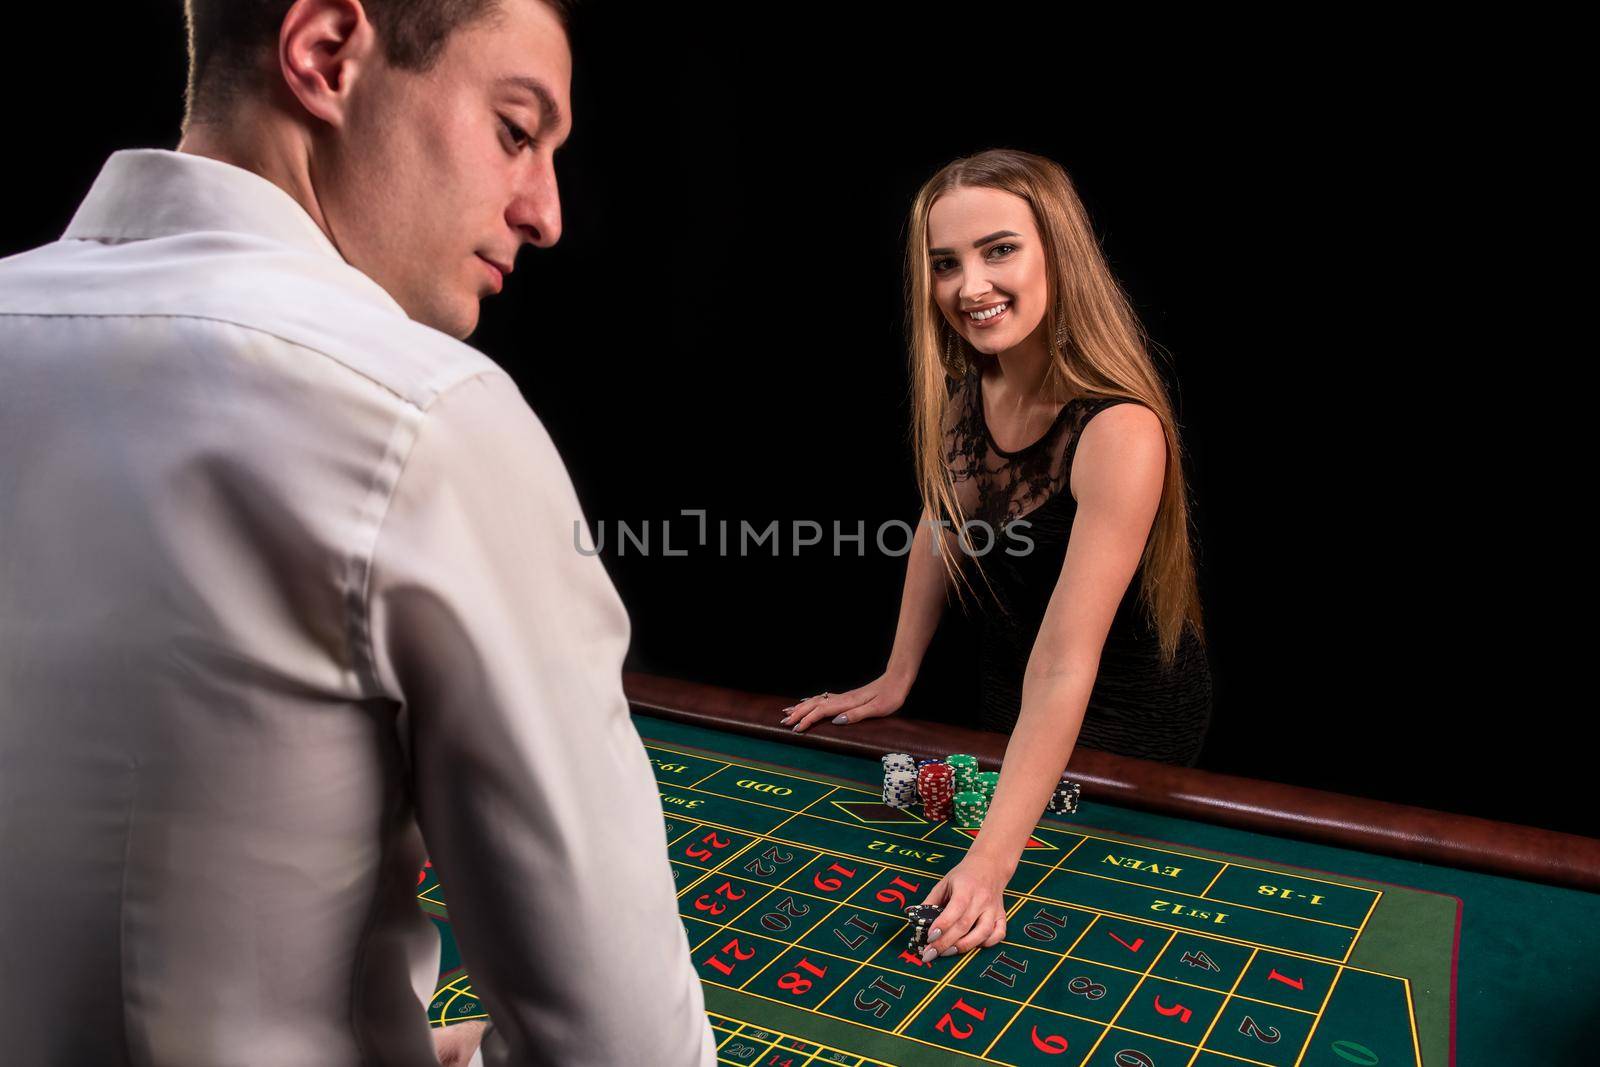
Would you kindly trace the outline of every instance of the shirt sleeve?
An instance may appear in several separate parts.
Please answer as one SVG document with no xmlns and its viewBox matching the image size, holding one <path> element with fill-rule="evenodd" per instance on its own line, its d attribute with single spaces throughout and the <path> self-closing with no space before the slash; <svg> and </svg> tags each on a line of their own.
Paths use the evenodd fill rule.
<svg viewBox="0 0 1600 1067">
<path fill-rule="evenodd" d="M 507 377 L 489 372 L 447 390 L 429 407 L 402 469 L 374 549 L 369 598 L 374 665 L 381 684 L 401 702 L 402 743 L 407 747 L 418 821 L 445 895 L 464 962 L 514 1062 L 605 1066 L 636 1061 L 641 1049 L 662 1065 L 715 1064 L 715 1048 L 676 904 L 657 787 L 622 691 L 621 672 L 629 634 L 628 617 L 598 557 L 580 551 L 575 529 L 584 520 L 570 480 L 543 426 Z"/>
</svg>

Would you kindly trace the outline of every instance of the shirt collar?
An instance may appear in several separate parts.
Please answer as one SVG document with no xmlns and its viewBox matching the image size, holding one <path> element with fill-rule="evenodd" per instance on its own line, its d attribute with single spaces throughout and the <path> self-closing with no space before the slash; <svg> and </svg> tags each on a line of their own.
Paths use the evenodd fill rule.
<svg viewBox="0 0 1600 1067">
<path fill-rule="evenodd" d="M 118 242 L 148 239 L 200 231 L 247 232 L 342 260 L 340 253 L 300 204 L 277 184 L 248 170 L 214 159 L 166 150 L 138 149 L 118 151 L 110 156 L 63 234 L 63 238 Z"/>
<path fill-rule="evenodd" d="M 167 150 L 137 149 L 112 153 L 63 234 L 63 238 L 119 243 L 199 232 L 247 233 L 332 259 L 348 267 L 352 276 L 385 305 L 403 316 L 407 313 L 380 284 L 349 264 L 304 208 L 282 188 L 252 171 L 215 159 Z"/>
</svg>

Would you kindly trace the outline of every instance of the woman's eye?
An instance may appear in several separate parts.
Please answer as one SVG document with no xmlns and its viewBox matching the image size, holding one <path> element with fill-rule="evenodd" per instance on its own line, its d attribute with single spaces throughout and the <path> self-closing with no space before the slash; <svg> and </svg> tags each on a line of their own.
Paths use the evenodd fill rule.
<svg viewBox="0 0 1600 1067">
<path fill-rule="evenodd" d="M 1001 254 L 1007 254 L 1012 251 L 1016 251 L 1016 246 L 1006 243 L 1002 243 L 992 247 L 990 251 L 990 255 Z"/>
<path fill-rule="evenodd" d="M 934 273 L 942 273 L 950 267 L 952 261 L 946 258 L 942 258 L 933 261 L 931 268 Z"/>
</svg>

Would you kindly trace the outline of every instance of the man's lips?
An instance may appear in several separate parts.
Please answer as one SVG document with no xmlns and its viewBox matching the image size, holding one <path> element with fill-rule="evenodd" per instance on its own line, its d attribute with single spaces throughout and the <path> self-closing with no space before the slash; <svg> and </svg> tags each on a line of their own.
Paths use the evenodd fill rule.
<svg viewBox="0 0 1600 1067">
<path fill-rule="evenodd" d="M 495 291 L 499 292 L 503 285 L 504 277 L 511 272 L 512 266 L 498 262 L 479 254 L 477 258 L 485 264 L 491 273 Z"/>
</svg>

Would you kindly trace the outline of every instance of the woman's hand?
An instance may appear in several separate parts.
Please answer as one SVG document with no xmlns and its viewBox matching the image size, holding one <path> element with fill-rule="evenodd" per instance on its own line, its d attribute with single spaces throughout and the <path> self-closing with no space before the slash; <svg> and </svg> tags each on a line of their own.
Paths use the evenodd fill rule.
<svg viewBox="0 0 1600 1067">
<path fill-rule="evenodd" d="M 802 701 L 784 710 L 783 723 L 799 733 L 824 718 L 841 725 L 892 714 L 902 706 L 910 687 L 908 683 L 899 681 L 886 673 L 866 685 L 842 694 L 825 693 Z"/>
<path fill-rule="evenodd" d="M 935 886 L 923 903 L 941 906 L 943 910 L 933 924 L 923 956 L 925 961 L 999 943 L 1006 937 L 1006 920 L 1003 893 L 1013 871 L 1006 866 L 971 852 Z"/>
</svg>

